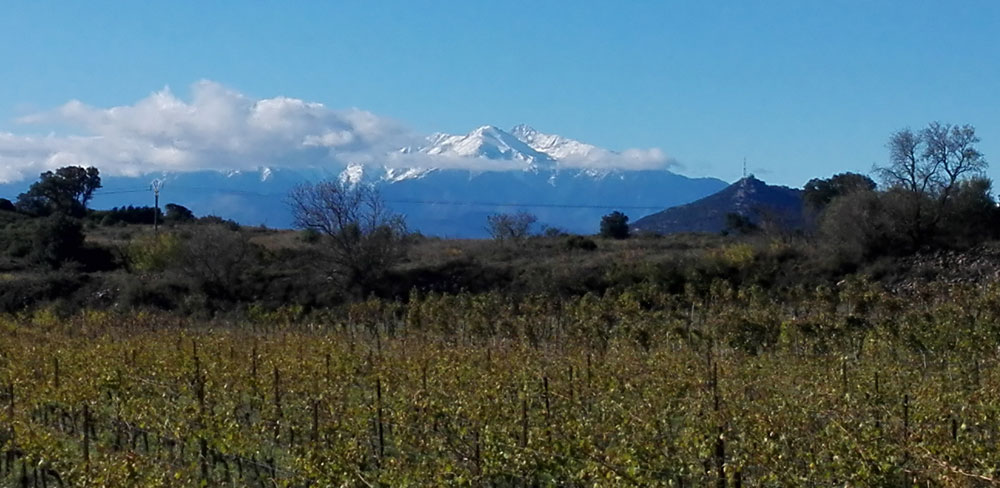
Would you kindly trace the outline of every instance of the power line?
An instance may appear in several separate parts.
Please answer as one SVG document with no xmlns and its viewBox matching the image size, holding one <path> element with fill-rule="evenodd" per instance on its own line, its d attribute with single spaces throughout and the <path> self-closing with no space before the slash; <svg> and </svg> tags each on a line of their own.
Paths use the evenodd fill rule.
<svg viewBox="0 0 1000 488">
<path fill-rule="evenodd" d="M 608 205 L 574 204 L 536 203 L 514 203 L 463 201 L 412 200 L 396 200 L 386 199 L 386 203 L 429 205 L 475 206 L 500 207 L 516 207 L 549 208 L 584 209 L 652 209 L 665 208 L 665 206 L 659 205 L 638 206 L 632 205 Z"/>
<path fill-rule="evenodd" d="M 527 202 L 464 201 L 460 200 L 431 200 L 409 199 L 384 199 L 385 203 L 407 205 L 430 205 L 476 207 L 544 208 L 571 209 L 601 209 L 638 210 L 663 209 L 673 205 L 623 205 L 601 204 L 570 204 Z M 281 194 L 255 192 L 247 190 L 239 190 L 219 188 L 203 187 L 173 186 L 174 191 L 195 191 L 223 193 L 266 198 L 285 199 L 287 195 Z M 125 190 L 99 193 L 103 195 L 121 193 L 148 192 L 149 188 L 138 190 Z"/>
<path fill-rule="evenodd" d="M 133 193 L 146 192 L 150 190 L 147 188 L 140 189 L 114 190 L 107 191 L 97 190 L 94 194 L 95 196 L 106 195 L 118 194 Z"/>
</svg>

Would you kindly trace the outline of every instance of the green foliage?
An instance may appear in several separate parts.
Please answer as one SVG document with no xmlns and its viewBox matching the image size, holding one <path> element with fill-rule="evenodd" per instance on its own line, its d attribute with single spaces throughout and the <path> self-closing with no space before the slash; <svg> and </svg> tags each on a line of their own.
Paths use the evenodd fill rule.
<svg viewBox="0 0 1000 488">
<path fill-rule="evenodd" d="M 861 191 L 832 200 L 821 218 L 818 234 L 818 240 L 814 252 L 822 255 L 832 268 L 855 268 L 862 263 L 891 252 L 903 250 L 906 239 L 905 233 L 901 228 L 898 221 L 892 217 L 890 206 L 892 195 Z"/>
<path fill-rule="evenodd" d="M 8 199 L 4 198 L 0 198 L 0 211 L 9 212 L 15 212 L 16 208 L 14 204 Z"/>
<path fill-rule="evenodd" d="M 32 237 L 32 257 L 37 261 L 57 269 L 68 261 L 73 260 L 78 257 L 84 242 L 84 236 L 82 230 L 82 225 L 79 220 L 60 213 L 55 213 L 38 222 Z"/>
<path fill-rule="evenodd" d="M 214 215 L 206 215 L 208 216 L 201 217 L 196 220 L 198 224 L 210 226 L 223 226 L 233 231 L 237 231 L 241 229 L 241 225 L 237 222 L 233 220 L 224 218 Z"/>
<path fill-rule="evenodd" d="M 847 172 L 838 174 L 826 179 L 811 179 L 803 188 L 803 200 L 806 206 L 815 211 L 822 211 L 836 198 L 860 191 L 872 191 L 876 190 L 876 184 L 870 177 L 856 173 Z"/>
<path fill-rule="evenodd" d="M 38 182 L 32 184 L 28 191 L 18 197 L 17 207 L 23 212 L 35 215 L 46 215 L 53 212 L 79 217 L 85 214 L 87 205 L 95 190 L 101 187 L 101 180 L 97 168 L 93 167 L 86 168 L 73 166 L 60 168 L 54 172 L 50 171 L 41 174 Z"/>
<path fill-rule="evenodd" d="M 622 239 L 628 239 L 630 230 L 628 225 L 629 217 L 619 211 L 615 211 L 602 217 L 600 225 L 600 235 L 605 238 Z"/>
<path fill-rule="evenodd" d="M 88 218 L 93 221 L 97 221 L 106 226 L 120 223 L 129 224 L 152 225 L 154 221 L 154 215 L 157 220 L 162 221 L 163 217 L 162 213 L 159 209 L 149 206 L 130 206 L 116 207 L 109 210 L 93 210 L 89 212 Z"/>
<path fill-rule="evenodd" d="M 727 213 L 725 217 L 726 222 L 725 227 L 724 234 L 737 234 L 742 235 L 751 234 L 759 230 L 759 226 L 751 220 L 751 218 L 738 213 Z"/>
<path fill-rule="evenodd" d="M 165 207 L 166 210 L 165 221 L 169 223 L 184 223 L 194 221 L 195 217 L 192 211 L 181 205 L 173 203 L 168 203 Z"/>
<path fill-rule="evenodd" d="M 42 306 L 52 306 L 60 301 L 64 303 L 86 286 L 86 276 L 64 270 L 60 270 L 34 274 L 14 280 L 11 276 L 0 275 L 0 313 L 11 314 L 30 312 Z M 92 299 L 88 305 L 95 305 Z"/>
<path fill-rule="evenodd" d="M 178 265 L 177 261 L 181 258 L 181 240 L 173 233 L 156 233 L 154 234 L 144 234 L 130 241 L 127 247 L 127 258 L 130 269 L 139 273 L 161 272 Z"/>
<path fill-rule="evenodd" d="M 989 239 L 996 239 L 1000 230 L 1000 212 L 992 195 L 992 182 L 988 178 L 978 177 L 960 182 L 953 191 L 949 204 L 945 209 L 941 221 L 941 236 L 938 240 L 938 245 L 945 247 L 968 248 Z"/>
</svg>

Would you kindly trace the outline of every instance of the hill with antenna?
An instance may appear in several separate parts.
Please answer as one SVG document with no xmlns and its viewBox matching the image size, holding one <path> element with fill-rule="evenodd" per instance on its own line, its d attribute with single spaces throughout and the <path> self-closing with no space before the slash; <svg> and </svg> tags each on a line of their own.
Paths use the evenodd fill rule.
<svg viewBox="0 0 1000 488">
<path fill-rule="evenodd" d="M 673 207 L 644 217 L 634 222 L 632 227 L 635 231 L 659 234 L 690 232 L 718 233 L 727 229 L 727 214 L 737 214 L 758 225 L 770 223 L 785 229 L 797 229 L 803 226 L 802 201 L 801 190 L 780 186 L 772 186 L 750 175 L 716 193 L 688 204 Z"/>
</svg>

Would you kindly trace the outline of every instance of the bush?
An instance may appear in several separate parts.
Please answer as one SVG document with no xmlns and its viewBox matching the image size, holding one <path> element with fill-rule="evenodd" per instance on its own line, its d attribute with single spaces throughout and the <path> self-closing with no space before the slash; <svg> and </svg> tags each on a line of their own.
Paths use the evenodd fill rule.
<svg viewBox="0 0 1000 488">
<path fill-rule="evenodd" d="M 187 277 L 193 280 L 196 287 L 210 296 L 228 299 L 238 297 L 244 290 L 240 283 L 246 276 L 249 268 L 255 261 L 257 257 L 256 247 L 250 243 L 246 233 L 238 230 L 233 230 L 227 225 L 213 225 L 200 230 L 179 244 L 179 255 L 176 261 L 178 270 Z"/>
<path fill-rule="evenodd" d="M 237 231 L 241 229 L 240 223 L 230 219 L 225 219 L 221 217 L 213 215 L 209 215 L 197 219 L 196 222 L 203 225 L 221 225 L 233 231 Z"/>
<path fill-rule="evenodd" d="M 628 225 L 629 217 L 619 211 L 615 211 L 603 217 L 600 224 L 600 234 L 602 237 L 618 239 L 627 239 L 629 236 L 629 227 Z"/>
<path fill-rule="evenodd" d="M 179 308 L 191 294 L 191 290 L 181 283 L 171 280 L 167 277 L 156 277 L 152 279 L 129 279 L 122 284 L 119 300 L 120 305 L 126 308 L 135 309 L 150 308 L 164 310 L 173 310 Z M 186 310 L 190 313 L 203 312 L 205 310 Z"/>
<path fill-rule="evenodd" d="M 42 304 L 59 299 L 66 301 L 80 290 L 87 282 L 86 276 L 74 273 L 68 273 L 64 271 L 55 271 L 26 277 L 18 279 L 0 279 L 0 313 L 12 314 L 30 310 Z"/>
<path fill-rule="evenodd" d="M 152 225 L 154 222 L 154 218 L 160 222 L 164 221 L 162 212 L 158 209 L 150 206 L 133 206 L 129 206 L 115 207 L 109 210 L 94 210 L 89 212 L 88 216 L 88 220 L 99 222 L 102 225 L 112 225 L 118 223 L 145 225 Z"/>
<path fill-rule="evenodd" d="M 314 244 L 318 242 L 321 238 L 321 234 L 317 230 L 313 229 L 305 229 L 301 231 L 299 236 L 301 241 L 310 244 Z"/>
<path fill-rule="evenodd" d="M 565 242 L 566 249 L 573 250 L 594 251 L 598 249 L 596 242 L 592 239 L 583 236 L 573 235 L 568 238 Z"/>
<path fill-rule="evenodd" d="M 180 258 L 180 241 L 175 235 L 168 233 L 147 234 L 134 239 L 129 243 L 126 251 L 129 267 L 132 271 L 145 272 L 158 272 L 166 270 Z"/>
<path fill-rule="evenodd" d="M 195 217 L 192 211 L 182 205 L 171 203 L 169 203 L 165 206 L 166 210 L 165 221 L 171 223 L 180 223 L 189 222 L 195 220 Z"/>
<path fill-rule="evenodd" d="M 54 268 L 58 268 L 66 262 L 76 258 L 84 241 L 84 237 L 80 221 L 56 212 L 42 220 L 36 228 L 33 237 L 33 256 L 36 261 L 47 264 Z"/>
</svg>

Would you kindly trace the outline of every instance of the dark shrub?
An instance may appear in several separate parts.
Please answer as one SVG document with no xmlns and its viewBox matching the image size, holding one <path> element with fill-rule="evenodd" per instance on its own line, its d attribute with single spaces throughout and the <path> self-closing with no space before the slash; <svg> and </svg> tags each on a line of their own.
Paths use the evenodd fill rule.
<svg viewBox="0 0 1000 488">
<path fill-rule="evenodd" d="M 629 237 L 629 227 L 628 225 L 629 217 L 619 211 L 615 211 L 603 217 L 600 224 L 600 234 L 602 237 L 618 239 L 625 239 Z"/>
<path fill-rule="evenodd" d="M 569 250 L 573 250 L 594 251 L 598 249 L 596 242 L 592 239 L 578 235 L 572 235 L 565 242 L 565 247 Z"/>
<path fill-rule="evenodd" d="M 36 228 L 32 239 L 33 247 L 32 253 L 36 261 L 44 263 L 54 268 L 58 268 L 66 262 L 77 258 L 83 243 L 84 237 L 80 221 L 59 213 L 55 213 L 41 221 Z"/>
</svg>

